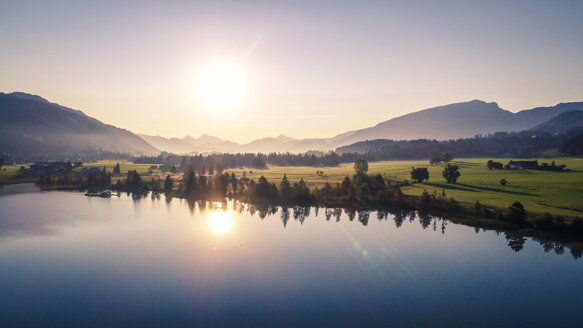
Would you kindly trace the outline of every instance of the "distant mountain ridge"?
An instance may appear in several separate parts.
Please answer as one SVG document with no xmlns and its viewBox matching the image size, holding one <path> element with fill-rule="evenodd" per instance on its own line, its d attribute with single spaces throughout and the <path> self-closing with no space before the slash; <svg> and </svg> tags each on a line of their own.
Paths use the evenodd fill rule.
<svg viewBox="0 0 583 328">
<path fill-rule="evenodd" d="M 578 110 L 583 110 L 583 102 L 569 103 L 562 103 L 552 107 L 540 107 L 515 113 L 502 109 L 494 102 L 488 103 L 478 100 L 468 102 L 458 103 L 435 107 L 405 115 L 382 122 L 373 127 L 358 130 L 334 137 L 336 145 L 347 144 L 365 140 L 382 139 L 404 140 L 423 139 L 431 139 L 444 140 L 471 137 L 477 134 L 487 134 L 501 131 L 514 132 L 525 130 L 542 123 L 564 112 Z"/>
<path fill-rule="evenodd" d="M 562 103 L 551 107 L 539 107 L 514 113 L 500 108 L 497 103 L 473 100 L 468 102 L 457 103 L 430 108 L 391 119 L 380 123 L 372 127 L 346 132 L 330 138 L 295 139 L 282 135 L 276 138 L 271 137 L 258 139 L 246 144 L 241 145 L 231 143 L 229 148 L 239 152 L 305 152 L 311 150 L 324 151 L 333 150 L 338 147 L 365 140 L 386 139 L 400 140 L 429 139 L 443 140 L 470 137 L 480 134 L 484 135 L 501 131 L 510 132 L 516 132 L 526 130 L 564 113 L 572 111 L 583 111 L 583 102 Z M 194 147 L 192 151 L 201 151 L 200 148 Z M 214 151 L 222 151 L 218 146 Z M 209 151 L 207 146 L 203 151 Z"/>
<path fill-rule="evenodd" d="M 167 138 L 159 136 L 152 136 L 143 134 L 139 134 L 140 137 L 155 147 L 168 152 L 179 154 L 218 152 L 238 152 L 240 145 L 234 142 L 222 140 L 222 139 L 204 134 L 198 138 L 194 138 L 188 135 L 180 139 L 178 138 Z"/>
<path fill-rule="evenodd" d="M 551 122 L 554 131 L 562 126 L 573 125 L 575 113 L 573 117 L 560 118 L 563 113 L 583 111 L 583 102 L 561 103 L 555 106 L 534 108 L 513 113 L 501 108 L 495 103 L 475 100 L 430 108 L 391 119 L 367 128 L 345 132 L 330 138 L 316 138 L 296 139 L 283 135 L 258 139 L 245 144 L 240 144 L 205 134 L 197 138 L 186 136 L 182 138 L 168 138 L 143 134 L 139 135 L 101 122 L 84 114 L 83 112 L 52 103 L 39 96 L 18 92 L 9 94 L 0 93 L 0 152 L 23 153 L 51 153 L 84 149 L 98 149 L 126 153 L 151 155 L 164 151 L 180 154 L 223 152 L 260 152 L 264 153 L 277 152 L 302 153 L 308 151 L 328 151 L 357 142 L 378 139 L 409 140 L 424 138 L 442 140 L 469 137 L 503 131 L 514 132 L 532 129 L 556 117 L 564 121 Z"/>
<path fill-rule="evenodd" d="M 156 154 L 160 151 L 130 131 L 106 124 L 84 114 L 83 112 L 52 103 L 41 97 L 20 92 L 10 94 L 0 93 L 0 152 L 4 152 L 16 154 L 62 154 L 90 150 L 103 150 L 115 152 L 138 154 Z"/>
<path fill-rule="evenodd" d="M 567 112 L 564 112 L 555 117 L 554 117 L 547 121 L 529 129 L 528 131 L 554 133 L 558 133 L 575 129 L 583 130 L 583 111 L 571 111 Z"/>
</svg>

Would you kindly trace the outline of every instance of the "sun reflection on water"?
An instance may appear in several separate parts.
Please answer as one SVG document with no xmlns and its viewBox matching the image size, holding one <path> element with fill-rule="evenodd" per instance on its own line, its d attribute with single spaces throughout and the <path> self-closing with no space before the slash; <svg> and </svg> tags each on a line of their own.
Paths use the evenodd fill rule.
<svg viewBox="0 0 583 328">
<path fill-rule="evenodd" d="M 224 234 L 232 230 L 234 221 L 232 214 L 228 211 L 217 210 L 211 215 L 209 223 L 211 230 L 216 234 Z"/>
</svg>

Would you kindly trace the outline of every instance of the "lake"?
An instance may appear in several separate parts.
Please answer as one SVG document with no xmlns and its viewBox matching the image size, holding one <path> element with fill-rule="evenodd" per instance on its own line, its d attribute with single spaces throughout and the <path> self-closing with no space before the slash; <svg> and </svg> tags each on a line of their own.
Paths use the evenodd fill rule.
<svg viewBox="0 0 583 328">
<path fill-rule="evenodd" d="M 352 212 L 311 208 L 257 210 L 240 203 L 189 203 L 183 200 L 148 197 L 136 200 L 126 194 L 108 199 L 87 197 L 78 192 L 37 192 L 30 186 L 6 186 L 0 192 L 0 327 L 30 326 L 83 327 L 129 326 L 182 327 L 205 326 L 230 327 L 270 327 L 459 326 L 570 326 L 583 326 L 583 316 L 579 303 L 583 300 L 583 261 L 558 244 L 543 245 L 528 238 L 487 231 L 413 213 Z"/>
</svg>

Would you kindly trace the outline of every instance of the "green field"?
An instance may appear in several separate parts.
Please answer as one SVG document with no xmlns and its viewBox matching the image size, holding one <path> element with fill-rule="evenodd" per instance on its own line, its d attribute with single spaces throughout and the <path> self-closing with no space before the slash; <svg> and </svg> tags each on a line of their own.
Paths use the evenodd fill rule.
<svg viewBox="0 0 583 328">
<path fill-rule="evenodd" d="M 151 164 L 137 164 L 129 162 L 112 160 L 104 160 L 92 163 L 84 163 L 82 167 L 74 168 L 73 172 L 80 171 L 84 167 L 91 167 L 96 166 L 101 167 L 105 166 L 108 172 L 112 171 L 114 166 L 118 163 L 120 164 L 120 169 L 122 173 L 122 177 L 113 177 L 112 180 L 114 183 L 119 179 L 125 179 L 125 173 L 130 170 L 135 170 L 142 175 L 148 175 Z M 0 184 L 8 184 L 32 182 L 38 182 L 38 176 L 24 176 L 20 174 L 20 167 L 23 166 L 28 169 L 31 163 L 28 164 L 4 165 L 0 171 Z M 161 177 L 159 170 L 154 170 L 151 176 Z"/>
<path fill-rule="evenodd" d="M 425 190 L 439 194 L 445 189 L 447 197 L 452 197 L 459 202 L 472 204 L 476 201 L 486 205 L 506 208 L 515 201 L 520 201 L 528 211 L 541 213 L 548 212 L 559 215 L 572 216 L 583 216 L 583 158 L 558 158 L 539 160 L 539 163 L 555 161 L 557 165 L 565 164 L 571 172 L 558 172 L 531 170 L 489 170 L 486 166 L 487 159 L 459 159 L 451 163 L 459 166 L 461 175 L 457 184 L 447 184 L 442 176 L 443 166 L 438 165 L 430 166 L 427 160 L 419 161 L 386 161 L 369 163 L 369 174 L 381 173 L 385 178 L 402 181 L 407 180 L 411 181 L 410 176 L 411 167 L 427 167 L 430 175 L 429 181 L 413 184 L 402 188 L 404 193 L 419 195 Z M 342 164 L 337 167 L 289 167 L 269 166 L 266 170 L 232 170 L 239 176 L 246 171 L 247 177 L 256 179 L 261 175 L 278 184 L 285 172 L 291 181 L 303 178 L 310 186 L 321 186 L 327 181 L 331 183 L 339 182 L 344 176 L 353 174 L 352 164 Z M 503 178 L 510 183 L 503 187 L 499 181 Z M 509 159 L 492 159 L 506 164 Z M 323 175 L 316 175 L 317 170 L 323 171 Z"/>
<path fill-rule="evenodd" d="M 148 181 L 152 178 L 151 177 L 163 179 L 165 176 L 157 169 L 152 170 L 152 172 L 149 171 L 150 166 L 158 166 L 158 164 L 138 164 L 130 162 L 123 161 L 109 160 L 103 160 L 98 162 L 90 163 L 86 163 L 82 166 L 87 167 L 91 167 L 96 166 L 101 167 L 105 166 L 105 167 L 108 172 L 112 172 L 115 165 L 118 163 L 120 164 L 120 168 L 121 176 L 112 177 L 112 183 L 115 183 L 119 180 L 125 180 L 127 172 L 131 170 L 135 170 L 141 175 Z M 179 179 L 179 176 L 173 175 L 175 179 Z M 77 170 L 81 170 L 78 167 Z"/>
<path fill-rule="evenodd" d="M 121 173 L 125 175 L 129 170 L 135 170 L 141 174 L 147 174 L 150 166 L 154 164 L 137 164 L 130 162 L 125 161 L 107 160 L 103 160 L 98 162 L 90 163 L 84 163 L 82 167 L 94 167 L 96 166 L 101 167 L 105 166 L 108 172 L 113 170 L 114 166 L 118 163 L 120 164 L 120 169 Z M 158 166 L 157 164 L 153 166 Z"/>
<path fill-rule="evenodd" d="M 23 165 L 26 168 L 28 168 L 30 164 L 19 164 L 17 165 L 3 165 L 0 170 L 0 185 L 3 184 L 25 183 L 30 182 L 36 182 L 37 178 L 27 177 L 22 176 L 20 169 Z"/>
</svg>

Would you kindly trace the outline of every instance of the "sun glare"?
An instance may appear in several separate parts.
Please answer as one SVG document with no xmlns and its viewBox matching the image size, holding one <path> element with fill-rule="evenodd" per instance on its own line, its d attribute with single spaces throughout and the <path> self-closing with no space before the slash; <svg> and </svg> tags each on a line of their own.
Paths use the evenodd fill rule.
<svg viewBox="0 0 583 328">
<path fill-rule="evenodd" d="M 205 105 L 213 109 L 224 109 L 236 107 L 241 104 L 247 92 L 247 81 L 244 72 L 236 65 L 225 63 L 213 63 L 202 68 L 197 75 L 196 82 L 196 94 L 198 99 Z"/>
<path fill-rule="evenodd" d="M 209 224 L 212 231 L 217 234 L 224 234 L 231 230 L 233 226 L 233 216 L 228 212 L 220 210 L 214 212 L 210 218 Z"/>
</svg>

